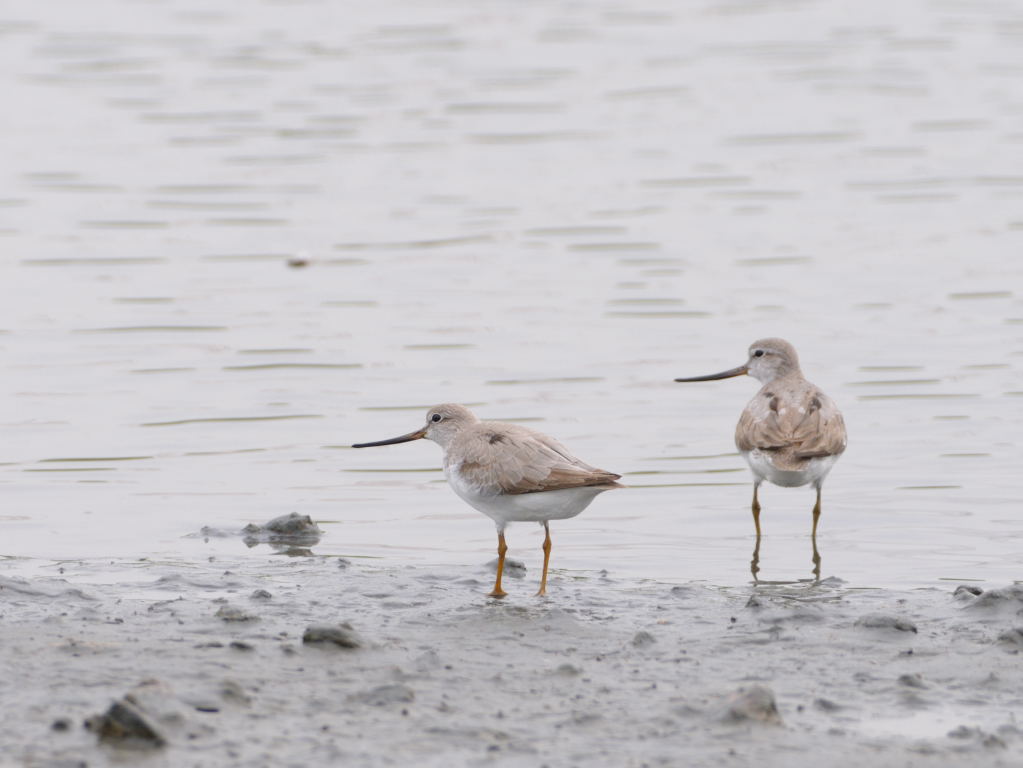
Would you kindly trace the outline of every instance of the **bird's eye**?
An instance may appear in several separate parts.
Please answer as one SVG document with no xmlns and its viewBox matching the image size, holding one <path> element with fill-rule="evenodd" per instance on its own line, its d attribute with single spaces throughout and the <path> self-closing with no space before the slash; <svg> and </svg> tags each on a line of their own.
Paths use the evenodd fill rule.
<svg viewBox="0 0 1023 768">
<path fill-rule="evenodd" d="M 443 417 L 442 418 L 441 414 L 436 413 L 431 416 L 431 421 L 435 423 L 441 421 Z"/>
<path fill-rule="evenodd" d="M 754 356 L 757 357 L 761 357 L 765 354 L 764 350 L 759 349 L 754 352 Z"/>
</svg>

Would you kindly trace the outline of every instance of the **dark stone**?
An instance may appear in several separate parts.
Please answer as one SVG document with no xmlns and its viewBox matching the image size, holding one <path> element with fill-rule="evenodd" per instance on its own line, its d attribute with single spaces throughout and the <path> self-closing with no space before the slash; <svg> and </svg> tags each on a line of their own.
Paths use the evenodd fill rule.
<svg viewBox="0 0 1023 768">
<path fill-rule="evenodd" d="M 646 647 L 656 643 L 656 638 L 650 633 L 646 631 L 638 631 L 632 639 L 631 644 L 636 647 Z"/>
<path fill-rule="evenodd" d="M 907 673 L 898 677 L 898 684 L 908 687 L 920 689 L 925 689 L 927 687 L 922 678 L 918 673 Z"/>
<path fill-rule="evenodd" d="M 127 698 L 114 702 L 104 714 L 93 717 L 86 721 L 86 727 L 96 733 L 100 741 L 124 747 L 145 748 L 158 748 L 166 745 L 166 740 L 149 718 L 138 706 Z"/>
<path fill-rule="evenodd" d="M 347 622 L 339 625 L 313 625 L 308 627 L 303 634 L 303 643 L 310 644 L 325 644 L 347 649 L 357 649 L 363 647 L 364 642 L 355 630 Z"/>
<path fill-rule="evenodd" d="M 773 692 L 765 686 L 756 685 L 746 689 L 741 689 L 731 696 L 726 703 L 720 717 L 720 721 L 728 723 L 744 723 L 755 722 L 767 724 L 778 725 L 782 723 Z"/>
<path fill-rule="evenodd" d="M 218 610 L 215 616 L 227 622 L 239 622 L 258 621 L 259 617 L 244 610 L 238 607 L 229 605 L 222 605 Z"/>
<path fill-rule="evenodd" d="M 910 621 L 899 617 L 883 614 L 868 614 L 856 620 L 855 626 L 873 629 L 885 629 L 903 632 L 908 632 L 917 633 L 917 627 Z"/>
<path fill-rule="evenodd" d="M 414 691 L 407 686 L 400 684 L 388 684 L 355 694 L 351 699 L 372 706 L 384 706 L 399 703 L 408 703 L 414 701 Z"/>
</svg>

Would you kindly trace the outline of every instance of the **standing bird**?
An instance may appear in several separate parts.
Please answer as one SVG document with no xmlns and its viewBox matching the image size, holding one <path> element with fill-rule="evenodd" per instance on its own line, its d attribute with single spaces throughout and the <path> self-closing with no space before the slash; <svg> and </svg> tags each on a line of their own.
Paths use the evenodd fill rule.
<svg viewBox="0 0 1023 768">
<path fill-rule="evenodd" d="M 488 596 L 498 598 L 506 596 L 501 585 L 506 550 L 504 531 L 509 522 L 539 522 L 545 529 L 543 572 L 537 596 L 545 595 L 551 544 L 549 520 L 572 518 L 583 511 L 599 493 L 624 486 L 617 483 L 620 475 L 590 466 L 573 456 L 559 442 L 544 434 L 510 423 L 480 421 L 468 408 L 455 404 L 444 404 L 429 408 L 425 427 L 411 433 L 387 440 L 352 445 L 357 448 L 394 444 L 425 438 L 438 444 L 444 451 L 443 472 L 453 491 L 474 508 L 494 520 L 498 535 L 498 558 L 496 582 Z"/>
<path fill-rule="evenodd" d="M 763 386 L 745 408 L 736 427 L 735 443 L 754 475 L 752 510 L 759 545 L 760 534 L 758 488 L 765 479 L 779 486 L 794 487 L 812 484 L 816 490 L 812 534 L 814 541 L 821 510 L 821 486 L 828 473 L 847 446 L 847 437 L 843 418 L 832 400 L 804 377 L 799 365 L 797 353 L 791 344 L 779 338 L 766 338 L 755 342 L 749 349 L 749 360 L 741 366 L 716 374 L 690 378 L 677 378 L 676 382 L 691 382 L 723 379 L 747 374 L 759 380 Z"/>
</svg>

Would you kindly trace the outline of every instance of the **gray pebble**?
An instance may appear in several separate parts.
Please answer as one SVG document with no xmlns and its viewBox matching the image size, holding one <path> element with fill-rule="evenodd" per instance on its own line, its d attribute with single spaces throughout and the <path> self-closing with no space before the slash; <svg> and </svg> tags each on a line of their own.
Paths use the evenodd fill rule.
<svg viewBox="0 0 1023 768">
<path fill-rule="evenodd" d="M 355 649 L 360 648 L 365 644 L 349 623 L 343 623 L 339 625 L 313 625 L 308 627 L 303 634 L 303 643 L 310 644 L 326 644 L 348 649 Z"/>
<path fill-rule="evenodd" d="M 874 629 L 889 629 L 904 632 L 908 632 L 917 633 L 917 627 L 911 621 L 895 616 L 884 614 L 869 614 L 859 618 L 855 623 L 858 627 Z"/>
</svg>

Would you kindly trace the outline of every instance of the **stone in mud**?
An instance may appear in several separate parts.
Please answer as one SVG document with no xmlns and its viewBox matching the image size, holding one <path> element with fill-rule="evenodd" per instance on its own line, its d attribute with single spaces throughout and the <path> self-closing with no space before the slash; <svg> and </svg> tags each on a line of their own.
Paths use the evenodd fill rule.
<svg viewBox="0 0 1023 768">
<path fill-rule="evenodd" d="M 928 687 L 924 682 L 920 674 L 916 673 L 907 673 L 899 676 L 898 683 L 903 686 L 919 689 L 924 689 Z"/>
<path fill-rule="evenodd" d="M 575 677 L 581 675 L 583 670 L 579 667 L 569 663 L 563 663 L 557 667 L 554 671 L 555 674 L 566 677 Z"/>
<path fill-rule="evenodd" d="M 855 625 L 859 627 L 874 629 L 893 630 L 903 632 L 907 632 L 918 633 L 917 627 L 911 621 L 891 615 L 874 613 L 863 616 L 856 620 Z"/>
<path fill-rule="evenodd" d="M 646 631 L 638 631 L 631 640 L 631 644 L 636 647 L 646 647 L 656 643 L 656 638 L 650 633 Z"/>
<path fill-rule="evenodd" d="M 1018 648 L 1023 648 L 1023 627 L 1017 627 L 1001 633 L 998 637 L 998 642 Z"/>
<path fill-rule="evenodd" d="M 156 680 L 148 680 L 137 686 L 120 700 L 113 703 L 106 712 L 88 719 L 85 724 L 88 729 L 94 731 L 101 742 L 124 748 L 145 749 L 159 748 L 167 743 L 165 728 L 180 727 L 185 721 L 181 704 L 167 686 Z"/>
<path fill-rule="evenodd" d="M 735 693 L 726 701 L 719 718 L 723 723 L 760 723 L 778 725 L 782 723 L 773 692 L 765 686 L 756 685 L 746 689 L 741 689 Z"/>
<path fill-rule="evenodd" d="M 967 606 L 972 609 L 990 609 L 1003 608 L 1015 610 L 1023 608 L 1023 585 L 1012 585 L 1007 587 L 983 591 Z"/>
<path fill-rule="evenodd" d="M 227 622 L 239 622 L 258 621 L 259 617 L 244 610 L 238 607 L 229 605 L 222 605 L 216 613 L 215 616 Z"/>
<path fill-rule="evenodd" d="M 322 531 L 312 520 L 308 515 L 300 515 L 295 512 L 272 519 L 263 525 L 248 524 L 242 531 L 245 543 L 250 547 L 262 543 L 307 547 L 317 543 L 322 535 Z"/>
<path fill-rule="evenodd" d="M 415 700 L 414 691 L 406 685 L 400 684 L 385 684 L 372 689 L 354 694 L 352 700 L 368 705 L 380 707 L 400 703 L 409 703 Z"/>
<path fill-rule="evenodd" d="M 348 622 L 337 625 L 310 625 L 303 634 L 303 643 L 310 644 L 325 644 L 347 649 L 357 649 L 363 647 L 364 641 Z"/>
<path fill-rule="evenodd" d="M 272 598 L 272 594 L 268 591 L 264 589 L 257 589 L 251 593 L 250 598 L 254 600 L 269 600 Z"/>
<path fill-rule="evenodd" d="M 983 593 L 983 589 L 977 586 L 973 585 L 962 584 L 962 585 L 957 586 L 953 594 L 954 598 L 962 600 L 969 600 Z"/>
<path fill-rule="evenodd" d="M 106 712 L 88 719 L 85 724 L 88 729 L 96 733 L 100 741 L 116 746 L 142 749 L 163 747 L 166 743 L 166 739 L 142 710 L 127 700 L 113 702 Z"/>
</svg>

